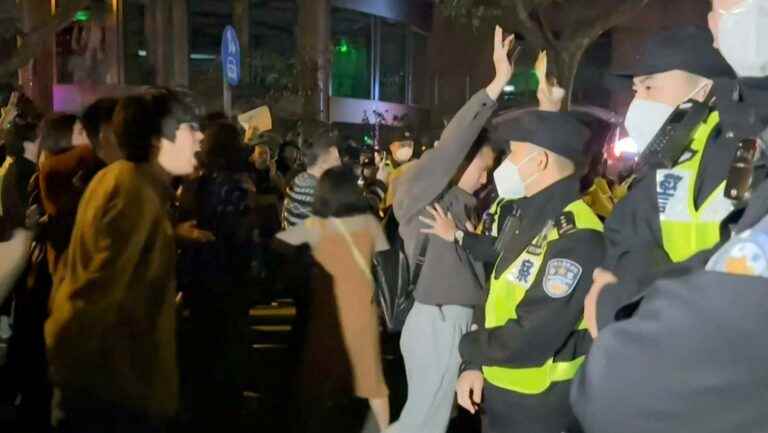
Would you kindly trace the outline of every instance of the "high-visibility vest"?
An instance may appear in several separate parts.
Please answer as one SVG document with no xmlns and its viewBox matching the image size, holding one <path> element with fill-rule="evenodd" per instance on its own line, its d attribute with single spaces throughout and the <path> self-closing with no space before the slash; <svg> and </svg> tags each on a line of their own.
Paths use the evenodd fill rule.
<svg viewBox="0 0 768 433">
<path fill-rule="evenodd" d="M 701 174 L 700 169 L 703 153 L 711 135 L 719 123 L 719 113 L 714 111 L 696 131 L 690 149 L 691 157 L 673 168 L 657 170 L 656 189 L 663 246 L 670 259 L 676 263 L 684 261 L 697 253 L 710 248 L 720 241 L 720 223 L 734 208 L 733 203 L 724 196 L 725 180 L 707 198 L 697 210 L 694 201 L 697 176 Z"/>
<path fill-rule="evenodd" d="M 501 210 L 501 207 L 508 202 L 514 201 L 514 199 L 508 199 L 500 197 L 493 204 L 486 214 L 491 218 L 483 218 L 477 232 L 482 234 L 486 232 L 486 225 L 490 224 L 491 228 L 490 233 L 492 237 L 499 237 L 499 226 Z"/>
<path fill-rule="evenodd" d="M 498 277 L 492 276 L 489 296 L 485 307 L 486 317 L 485 324 L 486 328 L 501 327 L 509 321 L 517 319 L 517 307 L 523 300 L 540 271 L 550 243 L 560 238 L 560 231 L 555 225 L 550 223 L 522 254 Z M 539 366 L 530 368 L 512 368 L 488 366 L 483 367 L 483 373 L 486 380 L 497 387 L 525 394 L 539 394 L 545 392 L 552 383 L 567 381 L 574 377 L 584 360 L 588 347 L 577 347 L 579 341 L 591 341 L 583 318 L 558 353 L 554 353 Z M 574 218 L 574 227 L 575 231 L 588 230 L 603 231 L 603 225 L 591 208 L 583 200 L 578 200 L 565 207 L 564 214 L 570 212 Z M 525 278 L 521 278 L 521 270 L 524 266 Z"/>
</svg>

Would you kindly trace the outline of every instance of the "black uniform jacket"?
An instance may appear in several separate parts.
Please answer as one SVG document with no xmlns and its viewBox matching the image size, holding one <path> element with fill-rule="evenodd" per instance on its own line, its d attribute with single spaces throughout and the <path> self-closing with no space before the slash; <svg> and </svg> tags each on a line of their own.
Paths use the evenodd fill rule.
<svg viewBox="0 0 768 433">
<path fill-rule="evenodd" d="M 541 266 L 526 295 L 517 308 L 517 319 L 508 321 L 503 327 L 485 328 L 484 308 L 477 308 L 474 322 L 480 328 L 467 334 L 461 339 L 460 350 L 465 369 L 477 369 L 483 366 L 500 366 L 516 368 L 523 368 L 540 366 L 561 348 L 582 319 L 584 298 L 591 284 L 592 271 L 601 263 L 604 253 L 602 233 L 590 230 L 580 230 L 563 233 L 559 239 L 550 242 Z M 495 271 L 498 277 L 516 260 L 546 226 L 548 222 L 554 220 L 563 213 L 564 208 L 579 197 L 579 182 L 574 176 L 560 181 L 534 196 L 520 201 L 520 235 L 507 237 Z M 581 270 L 572 290 L 565 296 L 556 298 L 547 293 L 542 285 L 548 263 L 574 262 Z"/>
<path fill-rule="evenodd" d="M 768 431 L 768 368 L 768 347 L 765 343 L 765 330 L 768 326 L 768 243 L 765 217 L 768 213 L 768 183 L 764 183 L 755 193 L 738 227 L 740 234 L 720 248 L 704 268 L 681 277 L 659 280 L 645 290 L 643 302 L 629 319 L 611 324 L 602 330 L 571 389 L 571 403 L 586 433 L 653 433 L 682 432 L 715 433 L 728 432 L 755 433 Z M 744 231 L 757 223 L 763 227 Z"/>
<path fill-rule="evenodd" d="M 602 327 L 614 321 L 619 308 L 640 295 L 643 289 L 658 278 L 683 275 L 697 269 L 701 269 L 713 252 L 730 237 L 733 219 L 729 218 L 723 226 L 721 243 L 717 246 L 694 256 L 685 262 L 673 265 L 663 249 L 656 194 L 656 172 L 654 171 L 635 182 L 628 195 L 618 203 L 613 213 L 605 223 L 606 258 L 602 266 L 618 276 L 620 283 L 606 288 L 600 295 L 598 306 L 598 325 Z M 768 126 L 768 79 L 744 79 L 739 81 L 725 80 L 716 82 L 713 90 L 716 96 L 715 103 L 720 113 L 720 124 L 705 149 L 701 167 L 695 186 L 695 203 L 697 207 L 726 179 L 739 141 L 744 138 L 758 137 Z M 765 164 L 757 164 L 754 182 L 759 183 L 766 175 Z M 734 213 L 737 220 L 741 210 Z"/>
</svg>

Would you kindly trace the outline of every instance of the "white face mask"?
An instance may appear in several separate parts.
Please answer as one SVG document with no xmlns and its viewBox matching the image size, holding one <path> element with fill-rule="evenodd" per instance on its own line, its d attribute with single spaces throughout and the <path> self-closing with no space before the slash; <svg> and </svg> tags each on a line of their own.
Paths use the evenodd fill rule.
<svg viewBox="0 0 768 433">
<path fill-rule="evenodd" d="M 625 119 L 625 126 L 630 136 L 635 143 L 637 147 L 636 151 L 638 155 L 647 147 L 672 114 L 673 114 L 677 107 L 654 101 L 642 99 L 636 97 L 631 103 Z M 705 80 L 681 102 L 681 104 L 690 100 L 708 84 Z"/>
<path fill-rule="evenodd" d="M 727 13 L 723 13 L 719 26 L 719 48 L 722 54 L 740 77 L 761 77 L 768 76 L 768 23 L 768 3 L 764 1 L 745 0 L 744 4 Z"/>
<path fill-rule="evenodd" d="M 402 147 L 395 152 L 393 156 L 395 160 L 399 163 L 404 163 L 408 161 L 412 158 L 414 150 L 412 147 Z"/>
<path fill-rule="evenodd" d="M 518 164 L 516 164 L 507 159 L 494 171 L 494 180 L 500 197 L 506 199 L 517 199 L 525 197 L 526 193 L 525 189 L 525 185 L 534 180 L 539 174 L 533 176 L 527 180 L 522 179 L 519 168 L 532 158 L 536 153 L 535 151 Z"/>
<path fill-rule="evenodd" d="M 644 99 L 635 98 L 631 103 L 625 119 L 625 126 L 630 136 L 637 146 L 637 153 L 640 154 L 649 144 L 667 120 L 675 110 L 675 108 L 666 104 Z"/>
</svg>

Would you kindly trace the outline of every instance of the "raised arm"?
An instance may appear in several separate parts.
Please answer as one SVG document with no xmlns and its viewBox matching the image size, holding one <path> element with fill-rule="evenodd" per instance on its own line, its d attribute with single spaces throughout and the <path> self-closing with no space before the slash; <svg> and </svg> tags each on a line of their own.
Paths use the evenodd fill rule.
<svg viewBox="0 0 768 433">
<path fill-rule="evenodd" d="M 416 217 L 448 187 L 480 132 L 496 108 L 496 102 L 513 73 L 513 65 L 509 58 L 509 52 L 514 44 L 514 35 L 504 38 L 502 28 L 497 25 L 495 33 L 493 60 L 496 72 L 494 80 L 485 88 L 473 96 L 454 117 L 441 135 L 439 147 L 427 153 L 403 176 L 395 198 L 394 211 L 399 221 L 403 222 Z"/>
</svg>

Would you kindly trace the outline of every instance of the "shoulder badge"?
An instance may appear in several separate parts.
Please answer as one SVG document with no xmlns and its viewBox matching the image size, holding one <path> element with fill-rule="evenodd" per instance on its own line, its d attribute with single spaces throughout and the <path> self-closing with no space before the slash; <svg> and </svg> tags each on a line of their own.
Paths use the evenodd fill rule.
<svg viewBox="0 0 768 433">
<path fill-rule="evenodd" d="M 555 299 L 566 297 L 574 290 L 580 279 L 582 272 L 582 267 L 577 263 L 571 260 L 558 258 L 549 260 L 543 280 L 543 288 L 546 294 Z"/>
<path fill-rule="evenodd" d="M 570 233 L 576 230 L 575 218 L 572 212 L 568 211 L 563 213 L 557 218 L 556 223 L 557 228 L 558 232 L 558 236 L 562 236 Z"/>
<path fill-rule="evenodd" d="M 760 231 L 753 229 L 745 232 L 732 239 L 721 248 L 712 258 L 707 265 L 706 270 L 736 275 L 768 278 L 768 235 Z"/>
</svg>

